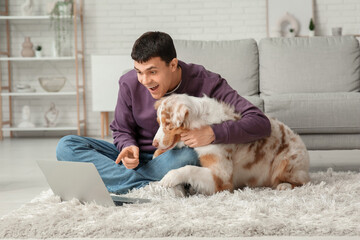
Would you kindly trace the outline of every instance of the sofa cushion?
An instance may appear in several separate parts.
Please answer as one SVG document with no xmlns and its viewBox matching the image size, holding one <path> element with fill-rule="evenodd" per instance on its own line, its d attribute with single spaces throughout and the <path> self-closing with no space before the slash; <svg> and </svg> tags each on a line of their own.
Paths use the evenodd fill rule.
<svg viewBox="0 0 360 240">
<path fill-rule="evenodd" d="M 304 142 L 308 150 L 328 150 L 339 149 L 337 150 L 344 149 L 359 149 L 360 143 L 360 134 L 302 134 L 300 136 Z M 343 162 L 346 158 L 344 159 L 338 159 Z"/>
<path fill-rule="evenodd" d="M 315 134 L 320 133 L 360 133 L 360 93 L 349 92 L 351 93 L 325 93 L 303 94 L 282 94 L 270 96 L 261 96 L 264 100 L 265 113 L 282 121 L 298 133 L 311 133 Z"/>
<path fill-rule="evenodd" d="M 258 94 L 259 91 L 258 86 L 258 50 L 256 41 L 252 39 L 248 39 L 244 40 L 224 41 L 202 41 L 180 40 L 173 40 L 177 51 L 178 59 L 189 63 L 193 63 L 203 65 L 208 70 L 219 74 L 228 81 L 231 87 L 238 91 L 239 95 L 251 95 Z"/>
<path fill-rule="evenodd" d="M 360 50 L 358 40 L 352 36 L 343 36 L 339 37 L 323 37 L 301 38 L 272 38 L 262 39 L 259 44 L 260 64 L 260 93 L 267 95 L 271 95 L 279 93 L 304 93 L 327 92 L 347 92 L 360 90 Z"/>
<path fill-rule="evenodd" d="M 257 107 L 262 111 L 264 112 L 264 103 L 263 99 L 261 99 L 258 95 L 255 95 L 251 96 L 243 96 L 243 97 Z"/>
</svg>

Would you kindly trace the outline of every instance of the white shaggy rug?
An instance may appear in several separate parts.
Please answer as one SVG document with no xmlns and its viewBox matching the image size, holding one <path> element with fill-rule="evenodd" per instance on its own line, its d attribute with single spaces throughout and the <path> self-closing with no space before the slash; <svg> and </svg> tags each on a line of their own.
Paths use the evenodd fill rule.
<svg viewBox="0 0 360 240">
<path fill-rule="evenodd" d="M 312 180 L 310 184 L 293 190 L 283 191 L 277 191 L 269 189 L 251 189 L 247 188 L 230 193 L 224 192 L 211 196 L 196 195 L 185 198 L 177 197 L 166 189 L 160 188 L 148 187 L 130 192 L 127 196 L 136 197 L 143 197 L 152 199 L 152 203 L 127 205 L 107 208 L 93 204 L 82 205 L 75 199 L 68 202 L 62 202 L 48 190 L 27 204 L 0 219 L 0 238 L 61 238 L 100 237 L 104 238 L 133 237 L 230 237 L 276 235 L 299 236 L 322 236 L 326 235 L 341 236 L 360 236 L 360 172 L 334 172 L 330 169 L 326 172 L 311 173 Z"/>
</svg>

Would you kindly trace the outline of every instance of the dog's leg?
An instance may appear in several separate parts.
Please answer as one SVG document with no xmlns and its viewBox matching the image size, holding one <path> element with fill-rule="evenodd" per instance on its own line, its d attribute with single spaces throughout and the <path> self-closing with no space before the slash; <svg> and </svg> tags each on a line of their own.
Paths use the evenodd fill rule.
<svg viewBox="0 0 360 240">
<path fill-rule="evenodd" d="M 216 150 L 212 147 L 206 151 L 209 153 L 203 154 L 199 157 L 201 165 L 206 168 L 210 169 L 215 185 L 215 192 L 227 190 L 232 191 L 234 190 L 233 183 L 233 167 L 232 154 L 233 150 L 230 146 L 227 150 L 222 147 L 218 147 L 217 154 L 213 154 L 208 150 Z"/>
<path fill-rule="evenodd" d="M 153 159 L 157 157 L 163 153 L 167 151 L 166 150 L 158 149 L 154 152 L 153 157 Z"/>
<path fill-rule="evenodd" d="M 290 158 L 282 161 L 276 170 L 274 175 L 273 188 L 275 188 L 278 190 L 284 190 L 291 189 L 297 186 L 301 186 L 309 182 L 310 180 L 309 173 L 308 175 L 307 165 L 303 166 L 304 165 L 296 165 L 290 161 L 296 158 Z"/>
<path fill-rule="evenodd" d="M 187 165 L 187 166 L 176 169 L 170 171 L 164 176 L 160 182 L 161 185 L 165 187 L 173 187 L 180 184 L 190 184 L 194 188 L 196 192 L 203 194 L 208 195 L 212 194 L 216 192 L 216 188 L 214 179 L 211 170 L 207 168 L 195 166 Z"/>
</svg>

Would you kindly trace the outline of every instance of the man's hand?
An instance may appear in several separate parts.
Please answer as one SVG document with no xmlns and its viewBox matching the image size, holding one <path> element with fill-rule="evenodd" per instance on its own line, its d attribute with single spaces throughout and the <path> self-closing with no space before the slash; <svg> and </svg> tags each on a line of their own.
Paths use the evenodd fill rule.
<svg viewBox="0 0 360 240">
<path fill-rule="evenodd" d="M 132 169 L 137 167 L 139 163 L 139 149 L 137 146 L 133 145 L 126 147 L 121 151 L 116 160 L 115 163 L 118 164 L 122 161 L 125 167 L 129 169 Z"/>
<path fill-rule="evenodd" d="M 215 136 L 213 131 L 211 127 L 208 125 L 198 129 L 192 130 L 185 132 L 184 131 L 181 135 L 181 139 L 185 144 L 186 145 L 193 148 L 198 147 L 209 145 L 211 143 L 215 140 Z"/>
</svg>

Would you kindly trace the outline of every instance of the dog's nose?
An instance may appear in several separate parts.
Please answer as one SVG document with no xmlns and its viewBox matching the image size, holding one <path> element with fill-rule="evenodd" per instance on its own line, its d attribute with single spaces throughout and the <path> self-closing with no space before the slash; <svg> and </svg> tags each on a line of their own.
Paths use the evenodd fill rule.
<svg viewBox="0 0 360 240">
<path fill-rule="evenodd" d="M 156 140 L 154 140 L 152 145 L 157 148 L 159 146 L 159 142 Z"/>
</svg>

